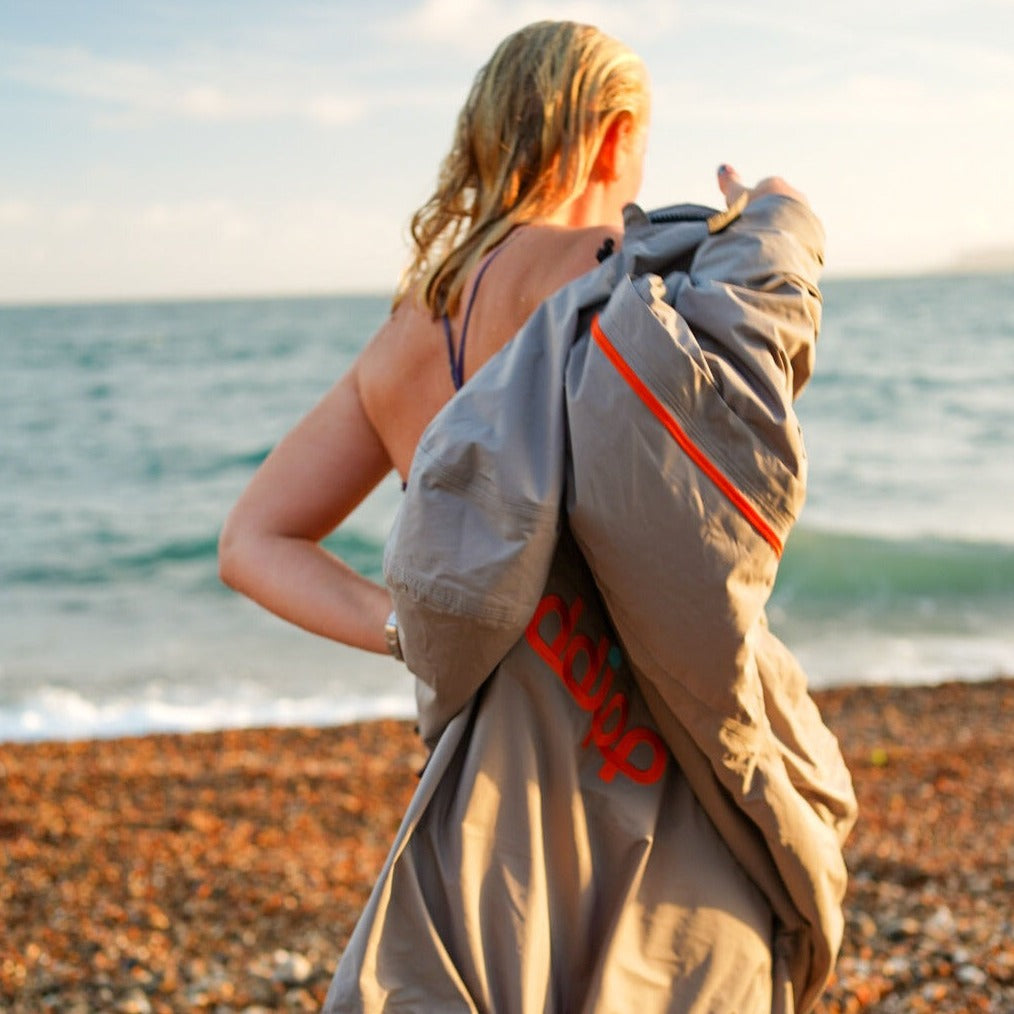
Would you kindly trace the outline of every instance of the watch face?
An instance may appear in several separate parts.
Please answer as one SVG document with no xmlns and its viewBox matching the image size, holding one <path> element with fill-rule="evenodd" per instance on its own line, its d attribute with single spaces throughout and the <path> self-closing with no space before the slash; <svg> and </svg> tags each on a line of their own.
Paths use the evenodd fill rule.
<svg viewBox="0 0 1014 1014">
<path fill-rule="evenodd" d="M 385 625 L 385 637 L 387 649 L 392 656 L 399 661 L 403 661 L 396 615 L 392 611 Z"/>
</svg>

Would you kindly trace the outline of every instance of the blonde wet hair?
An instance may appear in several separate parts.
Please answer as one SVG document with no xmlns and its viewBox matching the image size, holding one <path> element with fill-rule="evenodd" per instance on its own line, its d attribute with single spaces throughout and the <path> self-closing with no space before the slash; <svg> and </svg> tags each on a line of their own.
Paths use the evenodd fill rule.
<svg viewBox="0 0 1014 1014">
<path fill-rule="evenodd" d="M 484 254 L 499 243 L 516 226 L 551 213 L 582 192 L 589 181 L 599 147 L 611 124 L 625 112 L 641 127 L 647 122 L 649 101 L 647 78 L 641 61 L 629 48 L 592 26 L 566 21 L 543 21 L 528 25 L 505 39 L 477 75 L 458 120 L 451 149 L 443 161 L 434 193 L 410 220 L 414 255 L 402 278 L 395 303 L 412 290 L 435 317 L 456 312 L 465 280 Z"/>
</svg>

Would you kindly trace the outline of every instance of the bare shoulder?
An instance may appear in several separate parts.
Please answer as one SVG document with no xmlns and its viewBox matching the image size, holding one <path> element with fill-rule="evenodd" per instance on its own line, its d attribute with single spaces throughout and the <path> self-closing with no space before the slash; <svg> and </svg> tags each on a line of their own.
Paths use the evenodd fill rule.
<svg viewBox="0 0 1014 1014">
<path fill-rule="evenodd" d="M 356 365 L 359 391 L 364 410 L 387 449 L 398 471 L 405 475 L 416 443 L 423 429 L 453 392 L 447 361 L 446 347 L 441 324 L 416 299 L 405 297 L 378 329 L 361 353 Z"/>
<path fill-rule="evenodd" d="M 421 344 L 418 340 L 419 336 L 433 330 L 436 324 L 422 306 L 411 296 L 402 299 L 380 326 L 366 345 L 360 357 L 360 375 L 363 380 L 373 377 L 377 374 L 387 374 L 394 364 L 405 362 L 406 357 L 419 357 Z"/>
<path fill-rule="evenodd" d="M 454 392 L 443 321 L 435 318 L 419 299 L 410 294 L 403 298 L 364 349 L 356 365 L 357 385 L 364 410 L 401 475 L 406 474 L 420 434 Z M 468 378 L 512 337 L 537 307 L 554 292 L 598 265 L 598 252 L 622 244 L 622 231 L 605 226 L 576 228 L 541 225 L 519 230 L 508 242 L 502 256 L 491 262 L 466 327 L 464 304 L 450 322 L 451 346 L 460 351 L 463 333 L 467 331 L 465 374 Z M 475 274 L 466 282 L 465 291 L 471 295 L 479 280 Z"/>
</svg>

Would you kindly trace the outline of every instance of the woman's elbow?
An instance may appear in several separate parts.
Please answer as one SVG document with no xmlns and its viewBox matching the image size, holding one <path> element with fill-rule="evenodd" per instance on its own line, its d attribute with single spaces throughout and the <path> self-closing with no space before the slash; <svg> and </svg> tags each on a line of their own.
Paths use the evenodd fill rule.
<svg viewBox="0 0 1014 1014">
<path fill-rule="evenodd" d="M 244 537 L 242 527 L 232 514 L 227 519 L 219 535 L 217 553 L 219 579 L 228 587 L 239 592 L 243 591 L 243 577 L 246 554 L 244 547 L 247 541 Z"/>
</svg>

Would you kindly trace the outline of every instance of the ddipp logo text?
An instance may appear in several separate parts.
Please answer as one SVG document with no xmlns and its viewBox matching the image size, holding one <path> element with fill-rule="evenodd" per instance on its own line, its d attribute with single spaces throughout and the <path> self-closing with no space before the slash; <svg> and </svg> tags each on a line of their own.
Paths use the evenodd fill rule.
<svg viewBox="0 0 1014 1014">
<path fill-rule="evenodd" d="M 585 605 L 579 595 L 570 606 L 560 595 L 547 594 L 541 600 L 526 630 L 526 640 L 564 684 L 577 704 L 592 715 L 590 729 L 582 743 L 584 747 L 594 745 L 602 755 L 603 763 L 598 776 L 610 783 L 618 772 L 641 784 L 651 784 L 663 776 L 667 760 L 667 749 L 660 736 L 652 729 L 642 726 L 628 727 L 629 699 L 621 690 L 613 691 L 613 683 L 622 658 L 619 648 L 603 635 L 595 644 L 589 636 L 575 630 Z"/>
</svg>

